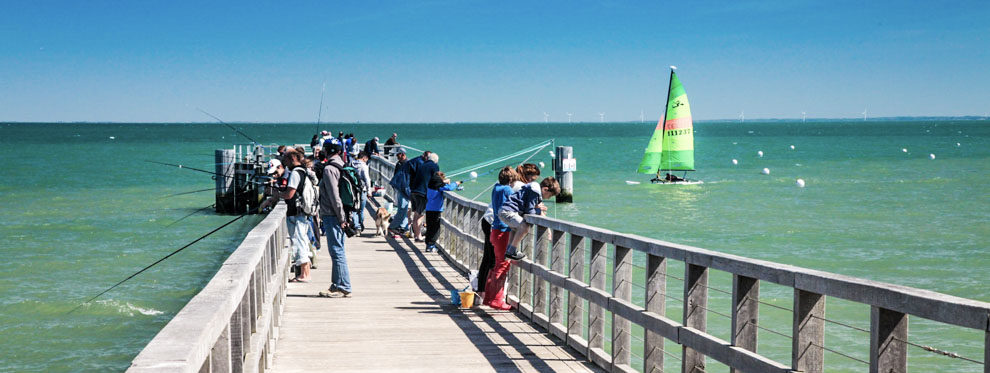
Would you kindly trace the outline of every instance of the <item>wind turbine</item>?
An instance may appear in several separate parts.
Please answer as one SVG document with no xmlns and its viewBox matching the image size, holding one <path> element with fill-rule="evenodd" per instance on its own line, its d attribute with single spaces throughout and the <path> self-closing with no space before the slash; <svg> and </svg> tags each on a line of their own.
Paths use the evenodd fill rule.
<svg viewBox="0 0 990 373">
<path fill-rule="evenodd" d="M 547 123 L 549 122 L 550 114 L 546 112 L 543 113 L 544 117 L 545 123 Z"/>
<path fill-rule="evenodd" d="M 603 123 L 604 123 L 604 119 L 605 113 L 603 112 L 601 112 L 599 113 L 600 117 L 600 122 Z"/>
<path fill-rule="evenodd" d="M 569 112 L 567 114 L 568 118 L 568 122 L 569 124 L 572 123 L 571 118 L 573 114 Z"/>
<path fill-rule="evenodd" d="M 740 118 L 740 122 L 745 122 L 745 116 L 744 111 L 741 111 L 740 115 L 737 117 Z"/>
<path fill-rule="evenodd" d="M 645 112 L 642 108 L 640 118 L 641 124 L 644 123 L 645 117 Z"/>
<path fill-rule="evenodd" d="M 806 112 L 803 111 L 802 114 L 802 122 L 806 122 Z"/>
<path fill-rule="evenodd" d="M 862 113 L 864 121 L 868 120 L 867 119 L 867 110 L 865 107 L 864 110 Z"/>
</svg>

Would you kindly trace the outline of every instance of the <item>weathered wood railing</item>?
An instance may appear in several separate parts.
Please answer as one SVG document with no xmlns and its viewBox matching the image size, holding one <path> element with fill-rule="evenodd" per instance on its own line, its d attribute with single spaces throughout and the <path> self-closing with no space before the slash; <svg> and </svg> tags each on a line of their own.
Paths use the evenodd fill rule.
<svg viewBox="0 0 990 373">
<path fill-rule="evenodd" d="M 870 321 L 869 372 L 907 372 L 908 315 L 981 331 L 985 334 L 983 372 L 990 372 L 990 304 L 934 292 L 722 253 L 540 216 L 527 216 L 526 221 L 534 225 L 532 238 L 523 242 L 528 258 L 514 265 L 508 281 L 509 300 L 525 315 L 586 356 L 596 364 L 612 371 L 632 371 L 631 324 L 645 329 L 643 372 L 663 371 L 664 340 L 682 345 L 681 372 L 704 371 L 707 356 L 742 372 L 824 372 L 825 298 L 835 297 L 867 305 L 871 308 Z M 454 193 L 447 193 L 439 245 L 463 272 L 478 267 L 483 249 L 480 222 L 486 204 L 469 200 Z M 791 362 L 787 365 L 756 353 L 760 281 L 782 285 L 793 289 Z M 731 341 L 725 341 L 706 332 L 709 268 L 732 273 L 731 306 Z M 668 260 L 684 262 L 683 319 L 679 322 L 665 317 Z M 633 267 L 632 257 L 635 250 L 647 256 L 645 276 L 645 308 L 632 302 Z M 378 185 L 386 185 L 394 166 L 377 157 L 371 164 Z M 583 325 L 583 314 L 579 309 L 584 300 L 588 302 L 588 325 Z M 605 311 L 612 314 L 611 331 L 605 331 Z M 605 350 L 605 332 L 611 332 L 611 354 Z M 613 288 L 605 289 L 606 278 L 611 273 Z M 608 258 L 608 245 L 614 246 L 613 257 Z M 585 262 L 586 250 L 590 250 L 590 261 Z M 613 264 L 612 268 L 605 268 L 609 258 Z M 565 268 L 564 257 L 571 259 Z"/>
<path fill-rule="evenodd" d="M 223 264 L 211 281 L 166 325 L 132 362 L 128 372 L 263 372 L 270 364 L 284 303 L 289 264 L 289 256 L 286 247 L 287 232 L 284 203 L 279 203 L 267 217 L 247 234 L 245 239 Z"/>
</svg>

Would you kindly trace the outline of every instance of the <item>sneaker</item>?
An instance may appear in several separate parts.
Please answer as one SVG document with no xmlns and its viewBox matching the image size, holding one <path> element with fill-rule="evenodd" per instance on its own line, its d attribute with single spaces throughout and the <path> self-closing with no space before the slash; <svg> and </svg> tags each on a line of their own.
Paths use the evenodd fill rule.
<svg viewBox="0 0 990 373">
<path fill-rule="evenodd" d="M 319 292 L 318 296 L 323 297 L 332 298 L 336 298 L 349 297 L 351 293 L 350 291 L 346 291 L 344 290 L 331 287 L 331 288 L 325 291 Z"/>
<path fill-rule="evenodd" d="M 525 253 L 522 252 L 513 246 L 509 245 L 506 251 L 505 257 L 508 259 L 515 260 L 521 260 L 525 258 Z"/>
<path fill-rule="evenodd" d="M 435 248 L 435 246 L 431 245 L 427 245 L 425 249 L 425 252 L 432 252 Z"/>
</svg>

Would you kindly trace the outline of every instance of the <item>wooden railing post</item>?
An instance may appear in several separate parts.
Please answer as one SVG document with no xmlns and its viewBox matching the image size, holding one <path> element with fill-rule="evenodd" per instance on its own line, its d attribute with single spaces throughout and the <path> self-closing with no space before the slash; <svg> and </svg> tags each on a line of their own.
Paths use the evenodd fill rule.
<svg viewBox="0 0 990 373">
<path fill-rule="evenodd" d="M 630 321 L 619 316 L 613 312 L 612 317 L 612 359 L 613 371 L 619 371 L 624 370 L 622 366 L 629 366 L 631 362 L 631 325 Z M 631 301 L 632 291 L 632 249 L 616 245 L 613 271 L 613 296 L 620 300 Z"/>
<path fill-rule="evenodd" d="M 532 319 L 534 308 L 533 304 L 534 300 L 533 295 L 533 277 L 532 273 L 524 273 L 521 269 L 518 271 L 519 285 L 519 291 L 520 297 L 519 301 L 523 306 L 519 307 L 519 311 L 524 315 Z M 533 258 L 533 245 L 532 232 L 529 232 L 521 241 L 521 245 L 518 249 L 525 253 L 528 258 Z"/>
<path fill-rule="evenodd" d="M 534 272 L 531 276 L 533 280 L 533 321 L 549 330 L 549 325 L 545 323 L 547 316 L 547 294 L 548 282 Z M 532 261 L 537 264 L 547 267 L 547 249 L 550 239 L 550 230 L 544 226 L 535 225 L 536 233 L 536 243 L 533 249 Z"/>
<path fill-rule="evenodd" d="M 824 371 L 824 331 L 825 295 L 794 289 L 794 311 L 792 349 L 792 366 L 794 370 L 809 373 L 819 373 Z"/>
<path fill-rule="evenodd" d="M 708 267 L 691 264 L 685 264 L 684 302 L 683 310 L 684 318 L 684 326 L 700 331 L 706 331 L 707 323 L 708 277 Z M 682 351 L 682 372 L 687 373 L 704 371 L 706 365 L 705 356 L 692 348 L 684 347 Z"/>
<path fill-rule="evenodd" d="M 751 351 L 756 352 L 757 350 L 758 320 L 759 300 L 759 280 L 753 278 L 737 275 L 733 275 L 732 307 L 731 332 L 732 330 L 731 341 L 732 345 Z M 732 373 L 739 372 L 735 369 L 730 369 Z"/>
<path fill-rule="evenodd" d="M 549 328 L 549 332 L 562 340 L 566 340 L 566 330 L 563 324 L 563 311 L 564 293 L 563 288 L 551 285 L 550 290 Z M 565 274 L 565 252 L 566 242 L 564 232 L 557 230 L 552 230 L 551 235 L 551 242 L 550 269 L 555 272 L 561 274 Z"/>
<path fill-rule="evenodd" d="M 604 350 L 604 325 L 605 309 L 593 302 L 589 302 L 589 324 L 588 343 L 589 351 L 588 356 L 593 359 L 597 355 L 605 355 Z M 590 262 L 589 285 L 595 289 L 604 290 L 606 283 L 607 247 L 606 243 L 598 240 L 591 240 L 591 255 Z"/>
<path fill-rule="evenodd" d="M 984 373 L 990 373 L 990 313 L 988 313 L 987 318 L 987 329 L 985 332 L 985 347 L 984 364 Z"/>
<path fill-rule="evenodd" d="M 907 371 L 907 346 L 906 342 L 908 338 L 908 318 L 906 314 L 873 306 L 871 311 L 870 356 L 870 373 L 903 373 Z"/>
<path fill-rule="evenodd" d="M 583 299 L 572 292 L 568 292 L 567 303 L 568 316 L 567 317 L 567 334 L 566 343 L 573 348 L 578 349 L 580 345 L 584 344 L 583 325 L 584 312 L 583 307 Z M 587 281 L 584 276 L 585 244 L 586 241 L 584 237 L 571 234 L 570 244 L 568 277 L 587 284 Z"/>
<path fill-rule="evenodd" d="M 665 316 L 666 298 L 666 258 L 653 255 L 648 255 L 647 269 L 646 274 L 646 292 L 645 297 L 646 303 L 645 307 L 647 311 L 661 316 Z M 664 361 L 664 338 L 656 333 L 646 330 L 644 342 L 644 367 L 643 371 L 647 373 L 662 372 Z"/>
</svg>

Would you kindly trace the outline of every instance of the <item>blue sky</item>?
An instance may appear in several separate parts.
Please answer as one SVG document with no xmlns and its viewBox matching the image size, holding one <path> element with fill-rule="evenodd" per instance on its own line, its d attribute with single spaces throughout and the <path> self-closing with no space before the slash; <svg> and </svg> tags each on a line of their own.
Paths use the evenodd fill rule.
<svg viewBox="0 0 990 373">
<path fill-rule="evenodd" d="M 638 120 L 642 109 L 648 122 L 661 116 L 669 65 L 677 65 L 696 119 L 736 118 L 743 110 L 747 118 L 797 118 L 804 110 L 810 118 L 858 117 L 865 108 L 870 116 L 982 115 L 990 110 L 990 1 L 744 1 L 630 2 L 608 1 L 289 1 L 285 2 L 117 1 L 39 1 L 6 1 L 0 17 L 0 121 L 33 121 L 210 122 L 197 106 L 228 121 L 277 122 L 316 121 L 323 81 L 326 87 L 322 120 L 338 122 L 457 122 L 542 121 L 545 111 L 555 120 L 596 121 L 602 111 L 608 120 Z"/>
</svg>

